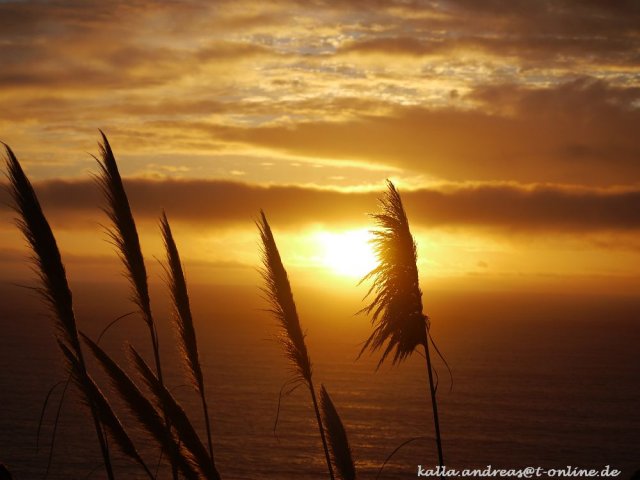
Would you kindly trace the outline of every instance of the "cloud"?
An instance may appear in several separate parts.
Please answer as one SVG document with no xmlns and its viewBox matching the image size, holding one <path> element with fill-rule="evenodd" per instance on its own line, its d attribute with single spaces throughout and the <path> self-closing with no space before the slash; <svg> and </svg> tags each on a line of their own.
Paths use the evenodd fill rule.
<svg viewBox="0 0 640 480">
<path fill-rule="evenodd" d="M 500 59 L 513 59 L 522 67 L 529 69 L 535 67 L 556 68 L 561 66 L 570 67 L 578 61 L 598 65 L 614 65 L 635 67 L 640 59 L 636 46 L 626 38 L 605 38 L 597 36 L 574 37 L 564 36 L 540 36 L 506 35 L 502 37 L 490 37 L 479 35 L 426 38 L 395 36 L 366 38 L 345 43 L 337 51 L 338 55 L 352 54 L 361 55 L 382 55 L 390 57 L 401 55 L 413 57 L 436 57 L 472 55 L 480 53 Z"/>
<path fill-rule="evenodd" d="M 403 54 L 401 55 L 421 56 L 444 52 L 445 46 L 441 42 L 431 41 L 433 42 L 423 41 L 413 37 L 382 37 L 380 38 L 373 38 L 348 42 L 339 49 L 339 53 L 371 53 L 392 55 Z"/>
<path fill-rule="evenodd" d="M 577 2 L 570 0 L 557 0 L 550 2 L 515 1 L 511 2 L 454 0 L 439 5 L 434 2 L 422 2 L 419 8 L 398 8 L 386 11 L 387 21 L 381 22 L 386 28 L 377 32 L 366 32 L 354 39 L 345 41 L 338 50 L 338 54 L 383 55 L 390 57 L 398 55 L 421 57 L 475 55 L 479 53 L 494 57 L 493 63 L 509 59 L 512 66 L 528 68 L 536 67 L 548 70 L 561 66 L 574 70 L 585 65 L 614 65 L 633 69 L 639 61 L 638 47 L 640 42 L 636 34 L 636 26 L 640 19 L 640 9 L 635 2 Z"/>
<path fill-rule="evenodd" d="M 453 0 L 447 2 L 375 0 L 242 2 L 179 2 L 70 0 L 62 2 L 0 2 L 0 52 L 3 113 L 0 123 L 3 138 L 35 163 L 74 162 L 64 167 L 39 170 L 49 176 L 78 176 L 86 164 L 78 153 L 94 149 L 96 128 L 106 129 L 129 155 L 207 156 L 213 166 L 224 155 L 280 157 L 287 161 L 318 161 L 346 160 L 404 170 L 403 174 L 454 181 L 499 181 L 568 183 L 604 186 L 629 182 L 640 174 L 638 137 L 633 129 L 639 122 L 639 10 L 637 2 L 616 2 Z M 287 180 L 293 183 L 308 180 L 291 171 Z M 233 165 L 233 169 L 252 172 L 251 165 Z"/>
<path fill-rule="evenodd" d="M 332 160 L 350 160 L 400 168 L 410 172 L 453 181 L 491 181 L 546 182 L 599 185 L 625 184 L 640 174 L 640 141 L 633 128 L 640 122 L 640 86 L 623 86 L 588 77 L 581 77 L 555 86 L 533 87 L 510 83 L 480 84 L 465 95 L 452 96 L 449 104 L 438 108 L 412 105 L 399 106 L 387 101 L 353 97 L 272 101 L 241 101 L 234 99 L 223 101 L 186 94 L 182 97 L 140 99 L 124 95 L 108 103 L 52 98 L 6 101 L 7 118 L 33 123 L 49 117 L 53 124 L 43 127 L 48 133 L 29 147 L 28 156 L 53 132 L 56 140 L 64 135 L 85 139 L 75 150 L 90 149 L 97 127 L 106 128 L 128 153 L 151 152 L 240 152 L 245 154 L 252 149 L 270 149 L 275 154 Z M 19 149 L 29 143 L 18 143 L 5 135 Z M 239 121 L 240 113 L 250 120 Z"/>
<path fill-rule="evenodd" d="M 412 224 L 426 228 L 461 227 L 494 228 L 505 231 L 538 232 L 573 232 L 632 231 L 640 229 L 640 189 L 594 189 L 546 185 L 523 186 L 506 184 L 480 184 L 476 185 L 446 185 L 435 188 L 402 191 L 402 195 Z M 262 186 L 232 181 L 176 180 L 155 181 L 129 178 L 126 185 L 135 214 L 143 220 L 155 221 L 163 207 L 172 220 L 203 226 L 250 226 L 262 207 L 276 225 L 292 228 L 315 224 L 349 227 L 367 225 L 371 223 L 366 213 L 376 210 L 378 192 L 351 192 L 291 186 Z M 102 201 L 98 188 L 90 181 L 48 181 L 37 183 L 36 189 L 46 213 L 59 225 L 73 228 L 79 224 L 95 224 L 103 217 L 98 208 Z M 0 200 L 4 206 L 10 201 L 5 195 Z"/>
<path fill-rule="evenodd" d="M 627 182 L 640 174 L 640 139 L 634 132 L 640 121 L 640 89 L 636 87 L 613 87 L 603 81 L 587 78 L 581 78 L 552 88 L 528 88 L 510 84 L 477 88 L 466 98 L 479 106 L 473 109 L 451 108 L 398 107 L 386 115 L 365 115 L 346 121 L 317 121 L 249 128 L 224 126 L 219 124 L 195 123 L 185 128 L 199 129 L 223 141 L 244 143 L 304 156 L 375 162 L 454 181 L 477 180 L 513 180 L 521 182 L 545 182 L 608 185 Z"/>
<path fill-rule="evenodd" d="M 3 68 L 0 74 L 0 86 L 13 89 L 48 88 L 53 87 L 62 90 L 102 90 L 111 88 L 126 89 L 156 86 L 178 82 L 181 78 L 199 73 L 205 66 L 212 65 L 219 67 L 223 65 L 237 64 L 257 56 L 269 56 L 274 54 L 264 46 L 238 42 L 216 41 L 197 49 L 154 46 L 141 46 L 116 44 L 106 46 L 94 41 L 83 43 L 81 47 L 72 44 L 77 39 L 64 39 L 58 44 L 9 43 L 0 46 L 0 57 L 3 61 Z"/>
</svg>

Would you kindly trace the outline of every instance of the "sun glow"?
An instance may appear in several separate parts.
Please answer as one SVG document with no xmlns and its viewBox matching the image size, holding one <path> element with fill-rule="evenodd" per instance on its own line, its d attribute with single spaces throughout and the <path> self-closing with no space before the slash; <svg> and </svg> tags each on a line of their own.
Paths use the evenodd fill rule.
<svg viewBox="0 0 640 480">
<path fill-rule="evenodd" d="M 376 267 L 377 261 L 370 242 L 372 235 L 367 229 L 361 230 L 352 230 L 338 233 L 326 232 L 318 233 L 317 237 L 322 250 L 321 255 L 321 262 L 336 273 L 344 276 L 355 277 L 361 277 Z"/>
</svg>

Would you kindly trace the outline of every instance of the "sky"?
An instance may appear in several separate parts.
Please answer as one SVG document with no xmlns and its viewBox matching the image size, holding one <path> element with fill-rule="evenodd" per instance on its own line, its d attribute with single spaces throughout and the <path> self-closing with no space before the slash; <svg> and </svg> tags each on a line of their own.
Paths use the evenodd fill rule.
<svg viewBox="0 0 640 480">
<path fill-rule="evenodd" d="M 94 180 L 100 128 L 108 135 L 123 174 L 153 276 L 163 251 L 156 219 L 166 209 L 189 274 L 198 282 L 255 283 L 259 255 L 256 219 L 262 207 L 271 222 L 285 262 L 300 283 L 333 281 L 351 285 L 373 262 L 367 245 L 368 231 L 387 178 L 400 188 L 418 245 L 419 267 L 427 286 L 635 292 L 640 285 L 640 30 L 640 3 L 633 1 L 364 0 L 312 1 L 67 1 L 0 1 L 0 139 L 11 146 L 34 182 L 71 274 L 93 279 L 97 268 L 110 279 L 119 279 L 115 255 L 104 231 L 103 201 Z M 25 245 L 13 223 L 7 193 L 0 193 L 0 263 L 4 278 L 30 277 Z"/>
</svg>

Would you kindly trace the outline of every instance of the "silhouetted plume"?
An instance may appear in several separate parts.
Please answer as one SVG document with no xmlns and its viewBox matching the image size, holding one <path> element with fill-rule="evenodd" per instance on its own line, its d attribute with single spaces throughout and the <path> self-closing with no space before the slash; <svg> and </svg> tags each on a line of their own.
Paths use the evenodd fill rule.
<svg viewBox="0 0 640 480">
<path fill-rule="evenodd" d="M 392 182 L 387 181 L 388 190 L 380 202 L 382 212 L 371 215 L 376 221 L 378 229 L 373 232 L 374 236 L 373 242 L 379 265 L 361 279 L 361 283 L 371 278 L 372 284 L 366 296 L 374 295 L 372 302 L 358 313 L 371 314 L 374 330 L 365 343 L 359 355 L 368 349 L 373 352 L 384 349 L 377 367 L 393 352 L 393 365 L 407 358 L 419 345 L 424 347 L 433 412 L 439 463 L 443 465 L 443 457 L 433 371 L 429 350 L 429 318 L 423 313 L 422 296 L 419 284 L 416 247 L 403 206 L 400 195 Z"/>
<path fill-rule="evenodd" d="M 11 149 L 6 145 L 7 157 L 6 161 L 10 185 L 10 192 L 13 199 L 15 211 L 19 214 L 20 218 L 16 219 L 17 225 L 23 234 L 33 252 L 32 260 L 40 280 L 41 286 L 36 289 L 52 311 L 58 336 L 62 340 L 77 354 L 80 348 L 76 323 L 72 302 L 72 294 L 67 281 L 66 273 L 54 235 L 42 210 L 34 190 Z"/>
<path fill-rule="evenodd" d="M 188 451 L 179 446 L 179 440 L 174 437 L 158 410 L 144 395 L 123 369 L 118 366 L 107 353 L 88 337 L 82 337 L 108 376 L 113 387 L 118 393 L 133 416 L 144 428 L 163 450 L 168 453 L 169 457 L 187 479 L 201 479 L 196 470 L 196 461 Z"/>
<path fill-rule="evenodd" d="M 149 328 L 156 366 L 156 370 L 161 381 L 162 377 L 157 334 L 155 325 L 151 310 L 147 274 L 136 227 L 129 203 L 112 150 L 104 133 L 100 132 L 104 143 L 99 145 L 102 160 L 97 160 L 101 173 L 97 178 L 108 204 L 105 210 L 112 223 L 112 227 L 108 233 L 125 267 L 127 277 L 132 285 L 132 300 L 138 307 Z"/>
<path fill-rule="evenodd" d="M 388 191 L 384 198 L 380 199 L 382 213 L 372 214 L 379 228 L 371 233 L 375 236 L 372 241 L 379 264 L 362 279 L 361 283 L 372 278 L 372 284 L 367 296 L 374 294 L 374 299 L 358 313 L 372 314 L 374 330 L 363 346 L 361 353 L 368 348 L 374 351 L 384 347 L 379 366 L 394 349 L 393 364 L 403 360 L 413 352 L 416 347 L 426 343 L 427 317 L 423 314 L 422 293 L 419 287 L 416 248 L 403 207 L 400 196 L 392 183 L 388 181 Z"/>
<path fill-rule="evenodd" d="M 206 430 L 210 457 L 214 460 L 210 422 L 207 405 L 202 371 L 198 353 L 197 343 L 186 282 L 179 254 L 166 214 L 163 212 L 160 223 L 164 243 L 167 255 L 167 262 L 165 268 L 167 275 L 167 282 L 169 287 L 174 308 L 174 323 L 177 333 L 177 337 L 181 356 L 187 377 L 201 399 Z"/>
<path fill-rule="evenodd" d="M 355 480 L 356 476 L 356 472 L 354 463 L 345 428 L 335 407 L 324 385 L 321 386 L 320 401 L 323 422 L 331 453 L 332 461 L 338 476 L 343 480 Z"/>
<path fill-rule="evenodd" d="M 14 204 L 14 208 L 20 217 L 16 222 L 33 252 L 32 259 L 41 284 L 37 289 L 53 314 L 59 344 L 65 355 L 69 352 L 78 371 L 79 376 L 88 377 L 79 340 L 72 300 L 72 294 L 68 284 L 65 270 L 54 235 L 42 210 L 34 190 L 15 155 L 6 144 L 6 162 L 10 186 L 10 191 Z M 111 462 L 96 405 L 89 399 L 89 404 L 105 465 L 108 478 L 113 479 Z"/>
<path fill-rule="evenodd" d="M 290 361 L 295 375 L 308 383 L 312 375 L 311 362 L 307 350 L 299 320 L 296 307 L 286 271 L 283 265 L 272 233 L 264 213 L 261 211 L 261 222 L 258 223 L 263 247 L 262 253 L 263 267 L 261 272 L 266 285 L 262 290 L 271 307 L 269 312 L 273 314 L 282 329 L 282 333 L 279 337 L 287 357 Z"/>
<path fill-rule="evenodd" d="M 105 210 L 112 223 L 112 227 L 108 232 L 126 269 L 126 275 L 131 283 L 132 291 L 132 300 L 138 307 L 148 327 L 153 351 L 156 373 L 159 380 L 163 384 L 163 378 L 161 364 L 157 331 L 151 310 L 147 274 L 135 223 L 116 161 L 106 135 L 100 130 L 103 142 L 99 144 L 101 160 L 97 159 L 100 170 L 100 174 L 97 178 L 108 204 Z M 173 478 L 177 479 L 176 465 L 172 464 Z"/>
<path fill-rule="evenodd" d="M 289 281 L 270 227 L 263 211 L 257 225 L 260 233 L 262 244 L 262 260 L 263 266 L 261 273 L 266 285 L 262 290 L 270 306 L 269 312 L 273 314 L 281 328 L 281 333 L 278 337 L 284 349 L 285 355 L 290 361 L 293 372 L 291 383 L 297 384 L 301 382 L 305 384 L 310 392 L 323 445 L 328 470 L 332 480 L 334 476 L 333 470 L 312 379 L 312 372 L 311 363 L 306 346 Z"/>
<path fill-rule="evenodd" d="M 104 143 L 99 144 L 101 160 L 97 159 L 100 170 L 100 174 L 97 178 L 108 204 L 105 210 L 112 223 L 112 228 L 108 232 L 110 237 L 117 249 L 118 253 L 126 268 L 126 273 L 132 287 L 132 301 L 137 305 L 145 320 L 151 327 L 154 323 L 151 311 L 146 268 L 141 250 L 139 239 L 135 223 L 115 158 L 105 134 L 100 132 Z"/>
</svg>

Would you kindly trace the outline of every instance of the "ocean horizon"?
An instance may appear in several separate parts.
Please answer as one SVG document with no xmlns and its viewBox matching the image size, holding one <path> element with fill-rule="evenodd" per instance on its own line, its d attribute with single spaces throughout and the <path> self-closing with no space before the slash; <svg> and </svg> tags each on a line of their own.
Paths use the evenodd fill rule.
<svg viewBox="0 0 640 480">
<path fill-rule="evenodd" d="M 442 362 L 436 362 L 439 379 L 438 395 L 445 461 L 449 468 L 560 468 L 571 467 L 601 469 L 608 465 L 623 472 L 618 478 L 629 478 L 640 466 L 640 408 L 640 365 L 638 359 L 640 299 L 631 296 L 559 295 L 536 296 L 510 292 L 435 292 L 425 295 L 425 310 L 431 314 L 433 337 L 453 371 L 453 386 Z M 213 428 L 216 463 L 224 479 L 279 479 L 326 478 L 326 467 L 307 390 L 299 389 L 281 400 L 278 425 L 274 433 L 279 391 L 291 374 L 277 342 L 274 321 L 266 314 L 257 287 L 198 285 L 191 292 Z M 424 358 L 416 354 L 395 368 L 386 363 L 376 372 L 377 355 L 356 358 L 370 328 L 367 318 L 353 315 L 359 305 L 359 295 L 331 296 L 330 292 L 303 288 L 297 302 L 313 366 L 316 386 L 326 385 L 347 429 L 359 478 L 374 478 L 385 459 L 397 446 L 412 438 L 421 437 L 402 448 L 385 466 L 380 479 L 416 478 L 418 466 L 434 466 L 437 461 Z M 0 460 L 8 466 L 16 479 L 44 478 L 60 387 L 51 395 L 36 453 L 36 434 L 43 401 L 51 385 L 66 378 L 45 309 L 32 291 L 4 284 L 1 311 L 3 334 L 0 338 Z M 103 478 L 100 455 L 88 417 L 71 386 L 62 408 L 49 479 Z M 73 286 L 79 327 L 95 339 L 109 320 L 129 311 L 126 288 L 89 283 Z M 197 426 L 204 428 L 196 395 L 187 387 L 176 355 L 164 292 L 159 285 L 153 288 L 166 380 Z M 149 355 L 145 327 L 132 316 L 106 332 L 101 344 L 126 365 L 122 350 L 127 341 Z M 159 456 L 152 441 L 136 431 L 137 445 L 150 465 L 155 465 Z M 133 463 L 116 455 L 116 471 L 125 478 L 145 478 Z M 94 362 L 89 365 L 105 392 L 111 391 Z M 171 472 L 163 463 L 158 478 L 169 478 Z M 128 418 L 115 402 L 126 426 Z"/>
</svg>

